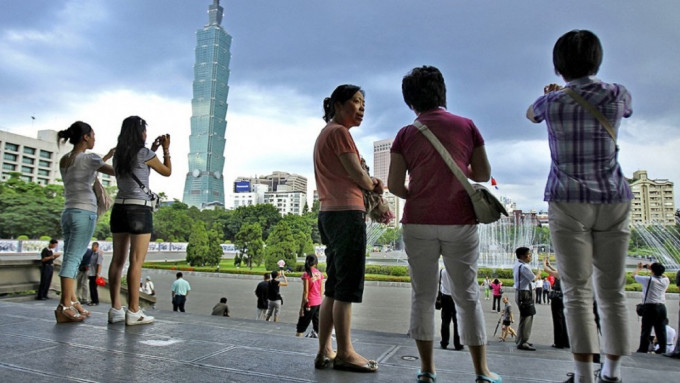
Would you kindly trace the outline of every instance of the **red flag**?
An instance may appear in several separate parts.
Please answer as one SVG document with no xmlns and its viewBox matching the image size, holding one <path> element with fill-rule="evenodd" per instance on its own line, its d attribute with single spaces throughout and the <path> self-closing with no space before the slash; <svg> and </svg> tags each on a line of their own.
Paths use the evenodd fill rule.
<svg viewBox="0 0 680 383">
<path fill-rule="evenodd" d="M 498 189 L 497 182 L 495 179 L 495 178 L 491 177 L 491 185 L 495 187 L 495 189 L 499 190 Z"/>
</svg>

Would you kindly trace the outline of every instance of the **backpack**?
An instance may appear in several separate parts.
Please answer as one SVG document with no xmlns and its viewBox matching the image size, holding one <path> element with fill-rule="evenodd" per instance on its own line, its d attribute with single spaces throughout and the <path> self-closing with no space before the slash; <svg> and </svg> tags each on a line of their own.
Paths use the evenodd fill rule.
<svg viewBox="0 0 680 383">
<path fill-rule="evenodd" d="M 79 271 L 87 271 L 88 267 L 89 267 L 91 258 L 93 254 L 93 253 L 92 249 L 88 249 L 84 255 L 79 266 Z"/>
</svg>

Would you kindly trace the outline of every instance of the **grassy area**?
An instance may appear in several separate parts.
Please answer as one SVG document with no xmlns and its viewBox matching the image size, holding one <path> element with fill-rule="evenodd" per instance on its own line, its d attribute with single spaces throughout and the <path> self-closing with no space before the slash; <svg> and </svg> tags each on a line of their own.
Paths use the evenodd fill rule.
<svg viewBox="0 0 680 383">
<path fill-rule="evenodd" d="M 256 275 L 260 276 L 269 271 L 263 266 L 255 267 L 251 268 L 234 266 L 233 260 L 225 260 L 220 263 L 219 267 L 215 266 L 194 267 L 187 265 L 185 261 L 175 262 L 148 262 L 144 264 L 143 268 L 185 271 L 210 272 L 216 272 L 234 274 Z M 389 266 L 367 265 L 365 279 L 368 281 L 401 282 L 409 283 L 410 279 L 407 266 Z M 504 286 L 513 286 L 512 269 L 497 269 L 493 270 L 484 268 L 479 268 L 479 275 L 489 275 L 491 280 L 497 278 L 502 282 Z M 631 272 L 628 272 L 626 280 L 626 291 L 642 291 L 642 286 L 634 281 Z M 287 272 L 286 275 L 293 277 L 300 277 L 304 271 L 304 266 L 301 262 L 292 267 L 293 271 Z M 672 283 L 667 290 L 668 293 L 680 293 L 680 289 Z M 325 271 L 325 264 L 319 264 L 319 271 Z M 482 276 L 477 280 L 480 284 L 483 280 Z M 542 276 L 547 277 L 546 272 Z"/>
</svg>

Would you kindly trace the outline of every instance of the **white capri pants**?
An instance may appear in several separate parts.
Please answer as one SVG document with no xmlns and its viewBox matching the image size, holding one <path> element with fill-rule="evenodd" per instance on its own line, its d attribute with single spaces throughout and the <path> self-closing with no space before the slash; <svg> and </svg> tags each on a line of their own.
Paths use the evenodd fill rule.
<svg viewBox="0 0 680 383">
<path fill-rule="evenodd" d="M 479 237 L 476 225 L 435 225 L 403 224 L 403 237 L 410 267 L 412 290 L 411 311 L 409 336 L 415 340 L 434 341 L 435 325 L 434 306 L 438 290 L 439 258 L 441 254 L 451 282 L 453 299 L 457 309 L 457 317 L 460 328 L 461 338 L 464 345 L 477 346 L 486 344 L 485 323 L 481 304 L 479 300 L 479 287 L 477 281 L 477 263 L 479 255 Z"/>
<path fill-rule="evenodd" d="M 596 297 L 602 332 L 602 350 L 605 354 L 616 355 L 630 355 L 630 336 L 627 323 L 628 316 L 625 293 L 625 259 L 629 243 L 629 217 L 630 203 L 598 204 L 549 202 L 549 224 L 552 240 L 555 250 L 562 287 L 568 332 L 573 353 L 601 353 L 593 310 L 593 298 Z"/>
</svg>

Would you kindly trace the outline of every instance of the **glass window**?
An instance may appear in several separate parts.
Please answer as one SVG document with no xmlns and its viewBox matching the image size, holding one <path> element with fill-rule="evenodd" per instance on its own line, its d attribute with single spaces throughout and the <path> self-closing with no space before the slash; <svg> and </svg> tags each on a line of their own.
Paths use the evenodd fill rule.
<svg viewBox="0 0 680 383">
<path fill-rule="evenodd" d="M 22 166 L 21 168 L 21 172 L 24 173 L 33 173 L 33 168 L 31 167 L 26 166 Z"/>
<path fill-rule="evenodd" d="M 43 185 L 47 185 L 49 181 L 46 179 L 38 178 L 37 181 L 37 183 Z"/>
<path fill-rule="evenodd" d="M 40 157 L 49 159 L 52 158 L 52 152 L 48 152 L 48 151 L 41 150 L 40 153 Z"/>
<path fill-rule="evenodd" d="M 39 166 L 44 167 L 50 167 L 51 163 L 48 161 L 43 160 L 39 160 Z"/>
<path fill-rule="evenodd" d="M 16 161 L 17 159 L 17 155 L 8 153 L 5 153 L 3 157 L 6 160 L 12 161 Z"/>
<path fill-rule="evenodd" d="M 18 145 L 6 142 L 5 145 L 5 150 L 14 151 L 18 151 Z"/>
<path fill-rule="evenodd" d="M 24 147 L 23 153 L 24 152 L 26 154 L 34 155 L 37 149 L 29 147 Z"/>
<path fill-rule="evenodd" d="M 5 163 L 3 163 L 2 169 L 5 170 L 15 171 L 16 167 L 16 165 L 9 164 Z"/>
<path fill-rule="evenodd" d="M 20 179 L 26 182 L 32 182 L 32 177 L 28 176 L 20 176 Z"/>
<path fill-rule="evenodd" d="M 38 169 L 38 175 L 45 176 L 49 176 L 50 174 L 51 173 L 47 170 L 42 169 Z"/>
<path fill-rule="evenodd" d="M 22 163 L 27 164 L 33 165 L 34 163 L 34 159 L 26 157 L 23 157 L 22 159 Z"/>
</svg>

